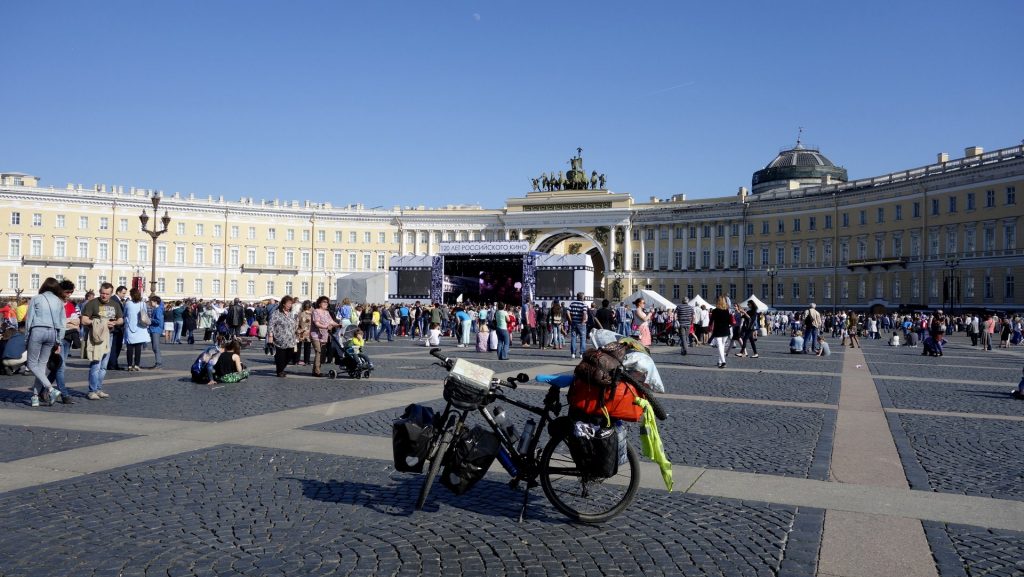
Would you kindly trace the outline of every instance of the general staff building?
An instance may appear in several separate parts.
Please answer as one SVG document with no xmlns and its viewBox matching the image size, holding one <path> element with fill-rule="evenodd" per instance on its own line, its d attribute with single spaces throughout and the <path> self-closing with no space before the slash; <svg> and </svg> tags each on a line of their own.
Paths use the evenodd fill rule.
<svg viewBox="0 0 1024 577">
<path fill-rule="evenodd" d="M 893 310 L 900 307 L 1021 310 L 1024 299 L 1016 293 L 1016 279 L 1024 264 L 1017 241 L 1022 212 L 1016 193 L 1024 188 L 1024 145 L 987 152 L 971 146 L 957 159 L 941 153 L 932 164 L 867 178 L 851 179 L 819 151 L 799 145 L 783 151 L 733 196 L 688 200 L 682 196 L 641 201 L 628 194 L 587 186 L 583 191 L 545 188 L 507 199 L 503 208 L 471 206 L 368 208 L 358 205 L 187 195 L 119 186 L 43 186 L 37 176 L 13 172 L 0 174 L 0 289 L 0 299 L 22 289 L 32 295 L 47 276 L 70 279 L 78 286 L 77 296 L 103 282 L 128 285 L 133 276 L 148 277 L 155 250 L 157 293 L 166 298 L 234 298 L 255 300 L 292 293 L 302 299 L 331 294 L 335 279 L 354 272 L 387 271 L 392 256 L 435 254 L 441 241 L 526 240 L 534 250 L 551 253 L 588 253 L 593 259 L 595 294 L 613 298 L 649 287 L 676 301 L 699 294 L 709 300 L 720 293 L 741 299 L 753 294 L 780 309 L 799 309 L 814 301 L 823 309 Z M 167 232 L 155 238 L 140 227 L 140 213 L 153 211 L 152 196 L 160 196 L 159 214 L 150 214 L 149 230 L 159 230 L 164 213 L 170 217 Z"/>
</svg>

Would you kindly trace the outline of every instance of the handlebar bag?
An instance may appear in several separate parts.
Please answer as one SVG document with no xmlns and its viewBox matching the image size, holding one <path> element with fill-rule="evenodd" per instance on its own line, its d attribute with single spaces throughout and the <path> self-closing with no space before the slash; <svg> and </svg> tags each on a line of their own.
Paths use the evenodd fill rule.
<svg viewBox="0 0 1024 577">
<path fill-rule="evenodd" d="M 494 433 L 477 425 L 457 438 L 445 458 L 444 465 L 441 476 L 441 483 L 455 494 L 460 495 L 470 490 L 486 473 L 498 453 L 500 446 L 500 441 Z"/>
<path fill-rule="evenodd" d="M 405 410 L 402 417 L 393 421 L 392 435 L 394 462 L 396 471 L 421 473 L 427 456 L 430 441 L 433 435 L 435 414 L 432 408 L 416 404 L 411 404 Z"/>
</svg>

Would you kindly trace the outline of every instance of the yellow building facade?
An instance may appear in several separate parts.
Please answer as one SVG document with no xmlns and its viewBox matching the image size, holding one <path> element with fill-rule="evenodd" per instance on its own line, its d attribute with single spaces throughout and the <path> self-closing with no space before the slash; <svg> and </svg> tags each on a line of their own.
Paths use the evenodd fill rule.
<svg viewBox="0 0 1024 577">
<path fill-rule="evenodd" d="M 309 202 L 202 197 L 116 186 L 41 186 L 38 177 L 20 173 L 0 173 L 0 299 L 21 290 L 33 295 L 44 278 L 54 276 L 75 281 L 78 296 L 104 282 L 128 285 L 133 275 L 151 280 L 151 258 L 156 254 L 156 293 L 168 299 L 190 298 L 255 300 L 291 294 L 303 299 L 332 294 L 335 279 L 351 272 L 387 271 L 392 255 L 435 254 L 441 241 L 523 239 L 542 252 L 588 252 L 595 265 L 595 295 L 623 296 L 638 288 L 651 288 L 676 301 L 699 294 L 709 300 L 720 293 L 741 299 L 753 294 L 778 308 L 797 309 L 815 301 L 820 308 L 893 309 L 899 307 L 1024 309 L 1015 281 L 1024 271 L 1024 252 L 1016 245 L 1024 206 L 1017 203 L 1017 191 L 1024 191 L 1024 146 L 986 152 L 972 146 L 957 160 L 941 155 L 934 164 L 852 181 L 816 151 L 797 147 L 781 154 L 734 196 L 688 201 L 684 197 L 638 202 L 630 194 L 601 190 L 536 191 L 507 199 L 500 210 L 470 206 L 369 208 Z M 165 213 L 170 217 L 169 229 L 155 240 L 141 229 L 139 215 L 146 210 L 153 228 Z M 154 194 L 160 197 L 159 214 L 152 215 Z"/>
</svg>

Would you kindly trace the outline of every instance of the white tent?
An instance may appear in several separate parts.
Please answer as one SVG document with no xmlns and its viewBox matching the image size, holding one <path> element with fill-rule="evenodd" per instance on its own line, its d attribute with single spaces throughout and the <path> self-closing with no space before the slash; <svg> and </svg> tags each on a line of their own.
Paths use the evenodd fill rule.
<svg viewBox="0 0 1024 577">
<path fill-rule="evenodd" d="M 750 303 L 754 303 L 758 312 L 766 312 L 769 307 L 755 295 L 751 295 L 749 298 L 739 304 L 742 308 L 747 309 Z"/>
<path fill-rule="evenodd" d="M 697 295 L 687 303 L 696 310 L 701 308 L 702 306 L 706 307 L 711 310 L 715 306 L 702 299 L 701 295 Z"/>
<path fill-rule="evenodd" d="M 622 300 L 631 305 L 637 298 L 643 298 L 648 308 L 668 310 L 674 310 L 678 306 L 655 291 L 644 289 L 640 289 Z"/>
</svg>

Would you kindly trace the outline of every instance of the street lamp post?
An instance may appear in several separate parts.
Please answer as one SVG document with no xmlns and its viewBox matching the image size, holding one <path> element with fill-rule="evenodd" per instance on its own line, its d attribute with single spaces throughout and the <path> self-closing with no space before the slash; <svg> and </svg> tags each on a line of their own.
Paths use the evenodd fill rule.
<svg viewBox="0 0 1024 577">
<path fill-rule="evenodd" d="M 945 267 L 949 270 L 945 282 L 945 292 L 948 297 L 950 314 L 954 314 L 957 308 L 959 297 L 959 279 L 956 274 L 956 269 L 960 266 L 959 258 L 955 256 L 950 256 L 945 259 Z"/>
<path fill-rule="evenodd" d="M 771 308 L 775 308 L 774 298 L 775 300 L 776 289 L 774 280 L 778 273 L 778 268 L 775 266 L 770 266 L 766 268 L 766 272 L 770 279 L 770 284 L 769 291 L 770 289 Z"/>
<path fill-rule="evenodd" d="M 155 221 L 153 231 L 147 228 L 149 217 L 145 209 L 139 217 L 141 223 L 142 231 L 148 234 L 153 240 L 151 266 L 151 276 L 150 283 L 151 295 L 155 295 L 157 283 L 156 278 L 156 241 L 159 236 L 167 232 L 171 219 L 165 208 L 165 215 L 159 220 L 164 228 L 157 230 Z M 154 195 L 151 197 L 154 213 L 154 219 L 157 215 L 161 197 Z"/>
</svg>

